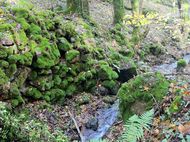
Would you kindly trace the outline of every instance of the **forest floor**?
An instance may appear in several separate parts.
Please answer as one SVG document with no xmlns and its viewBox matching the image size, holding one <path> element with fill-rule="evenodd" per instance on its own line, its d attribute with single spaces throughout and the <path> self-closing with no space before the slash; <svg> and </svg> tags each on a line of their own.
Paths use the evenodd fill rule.
<svg viewBox="0 0 190 142">
<path fill-rule="evenodd" d="M 172 9 L 166 6 L 160 4 L 156 4 L 148 1 L 145 5 L 146 5 L 148 9 L 155 10 L 160 14 L 159 16 L 168 19 L 169 23 L 159 24 L 154 23 L 149 25 L 149 33 L 136 50 L 137 53 L 136 60 L 139 64 L 139 70 L 144 70 L 145 66 L 151 70 L 163 69 L 162 71 L 169 80 L 173 80 L 170 86 L 170 89 L 167 95 L 159 106 L 156 111 L 157 114 L 154 119 L 152 130 L 153 131 L 145 133 L 145 140 L 157 142 L 167 138 L 171 141 L 179 141 L 180 138 L 190 133 L 190 64 L 187 64 L 187 66 L 179 71 L 174 68 L 168 73 L 168 69 L 169 65 L 184 57 L 186 55 L 190 54 L 190 41 L 188 40 L 189 28 L 190 28 L 181 21 L 176 13 L 172 11 Z M 71 118 L 74 118 L 77 122 L 78 127 L 82 129 L 92 118 L 91 127 L 96 127 L 96 120 L 92 119 L 97 115 L 99 109 L 106 108 L 112 105 L 117 98 L 113 96 L 106 95 L 106 96 L 87 94 L 82 93 L 71 99 L 67 99 L 65 102 L 65 106 L 55 105 L 52 106 L 40 101 L 27 104 L 24 108 L 30 111 L 31 116 L 48 123 L 51 128 L 59 127 L 65 130 L 66 134 L 70 136 L 73 141 L 79 139 L 77 130 Z M 103 29 L 103 33 L 112 27 L 113 15 L 113 10 L 112 6 L 109 2 L 105 2 L 101 0 L 91 0 L 90 5 L 92 18 Z M 139 55 L 143 47 L 147 43 L 164 43 L 163 49 L 166 53 L 159 55 L 148 55 L 142 60 Z M 107 133 L 104 137 L 110 141 L 114 141 L 121 135 L 123 128 L 123 123 L 120 118 L 118 121 L 114 123 L 112 128 Z M 175 91 L 178 89 L 182 95 L 182 99 L 180 103 L 175 104 L 180 110 L 179 112 L 170 114 L 166 109 L 176 97 Z M 183 33 L 179 30 L 183 25 L 185 29 Z M 86 96 L 86 101 L 82 101 L 84 96 Z M 167 64 L 164 68 L 160 66 Z M 168 117 L 167 119 L 163 121 L 164 117 Z M 43 2 L 39 7 L 44 6 Z M 179 134 L 180 131 L 184 135 Z M 37 1 L 31 0 L 35 3 Z"/>
</svg>

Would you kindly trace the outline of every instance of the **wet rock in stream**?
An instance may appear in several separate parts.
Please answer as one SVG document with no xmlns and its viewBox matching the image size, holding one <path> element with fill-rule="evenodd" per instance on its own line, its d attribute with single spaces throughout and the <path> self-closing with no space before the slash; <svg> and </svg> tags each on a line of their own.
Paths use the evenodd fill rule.
<svg viewBox="0 0 190 142">
<path fill-rule="evenodd" d="M 96 118 L 91 118 L 86 124 L 85 126 L 87 129 L 91 129 L 95 131 L 98 129 L 98 119 Z"/>
</svg>

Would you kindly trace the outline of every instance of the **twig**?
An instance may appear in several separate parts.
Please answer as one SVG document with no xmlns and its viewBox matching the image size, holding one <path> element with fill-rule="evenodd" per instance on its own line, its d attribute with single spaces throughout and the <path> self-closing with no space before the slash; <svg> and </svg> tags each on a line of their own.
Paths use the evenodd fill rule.
<svg viewBox="0 0 190 142">
<path fill-rule="evenodd" d="M 119 121 L 115 123 L 114 126 L 121 125 L 119 124 L 123 123 L 123 121 Z"/>
<path fill-rule="evenodd" d="M 85 142 L 85 139 L 82 134 L 76 121 L 72 113 L 68 110 L 68 113 L 71 118 L 72 119 L 74 123 L 76 128 L 81 140 L 81 142 Z"/>
<path fill-rule="evenodd" d="M 172 73 L 170 74 L 165 74 L 163 75 L 168 76 L 181 75 L 190 75 L 190 73 Z"/>
</svg>

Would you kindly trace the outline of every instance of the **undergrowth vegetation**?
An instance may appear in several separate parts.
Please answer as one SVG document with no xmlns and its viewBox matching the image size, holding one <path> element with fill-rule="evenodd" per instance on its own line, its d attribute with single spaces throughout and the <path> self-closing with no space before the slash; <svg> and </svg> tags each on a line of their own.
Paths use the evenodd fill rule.
<svg viewBox="0 0 190 142">
<path fill-rule="evenodd" d="M 0 138 L 2 142 L 6 142 L 10 141 L 10 142 L 14 141 L 25 142 L 38 142 L 36 141 L 45 142 L 67 142 L 67 138 L 66 137 L 61 130 L 57 129 L 58 130 L 50 130 L 48 126 L 37 120 L 33 119 L 31 120 L 26 117 L 25 114 L 14 114 L 13 110 L 10 109 L 5 103 L 1 102 L 0 103 L 0 130 Z"/>
</svg>

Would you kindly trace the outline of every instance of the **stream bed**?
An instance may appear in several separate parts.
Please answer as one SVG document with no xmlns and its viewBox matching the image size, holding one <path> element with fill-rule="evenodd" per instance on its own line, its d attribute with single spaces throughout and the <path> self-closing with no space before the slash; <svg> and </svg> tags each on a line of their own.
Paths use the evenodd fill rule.
<svg viewBox="0 0 190 142">
<path fill-rule="evenodd" d="M 177 69 L 177 61 L 174 61 L 176 62 L 164 64 L 153 66 L 152 69 L 153 72 L 161 72 L 161 73 L 166 75 L 174 73 L 176 73 Z M 188 64 L 190 60 L 190 54 L 186 54 L 183 58 L 186 62 Z"/>
<path fill-rule="evenodd" d="M 85 140 L 85 142 L 87 142 L 91 140 L 95 140 L 100 139 L 105 135 L 108 130 L 116 121 L 118 117 L 119 111 L 119 100 L 117 100 L 113 105 L 108 108 L 104 108 L 97 111 L 97 118 L 96 116 L 98 123 L 98 127 L 96 131 L 95 131 L 91 129 L 84 129 L 82 132 L 83 136 Z"/>
<path fill-rule="evenodd" d="M 108 108 L 103 108 L 98 110 L 96 118 L 98 123 L 98 127 L 97 130 L 94 130 L 85 128 L 82 132 L 83 136 L 85 140 L 85 142 L 87 142 L 91 140 L 95 140 L 100 139 L 105 135 L 108 130 L 117 120 L 119 112 L 119 100 L 117 100 L 113 105 Z M 177 72 L 177 61 L 174 62 L 165 64 L 157 65 L 156 65 L 151 68 L 153 72 L 161 72 L 161 73 L 166 75 L 171 74 L 172 77 L 172 74 Z M 187 65 L 190 61 L 190 54 L 186 54 L 183 58 L 187 63 Z"/>
</svg>

